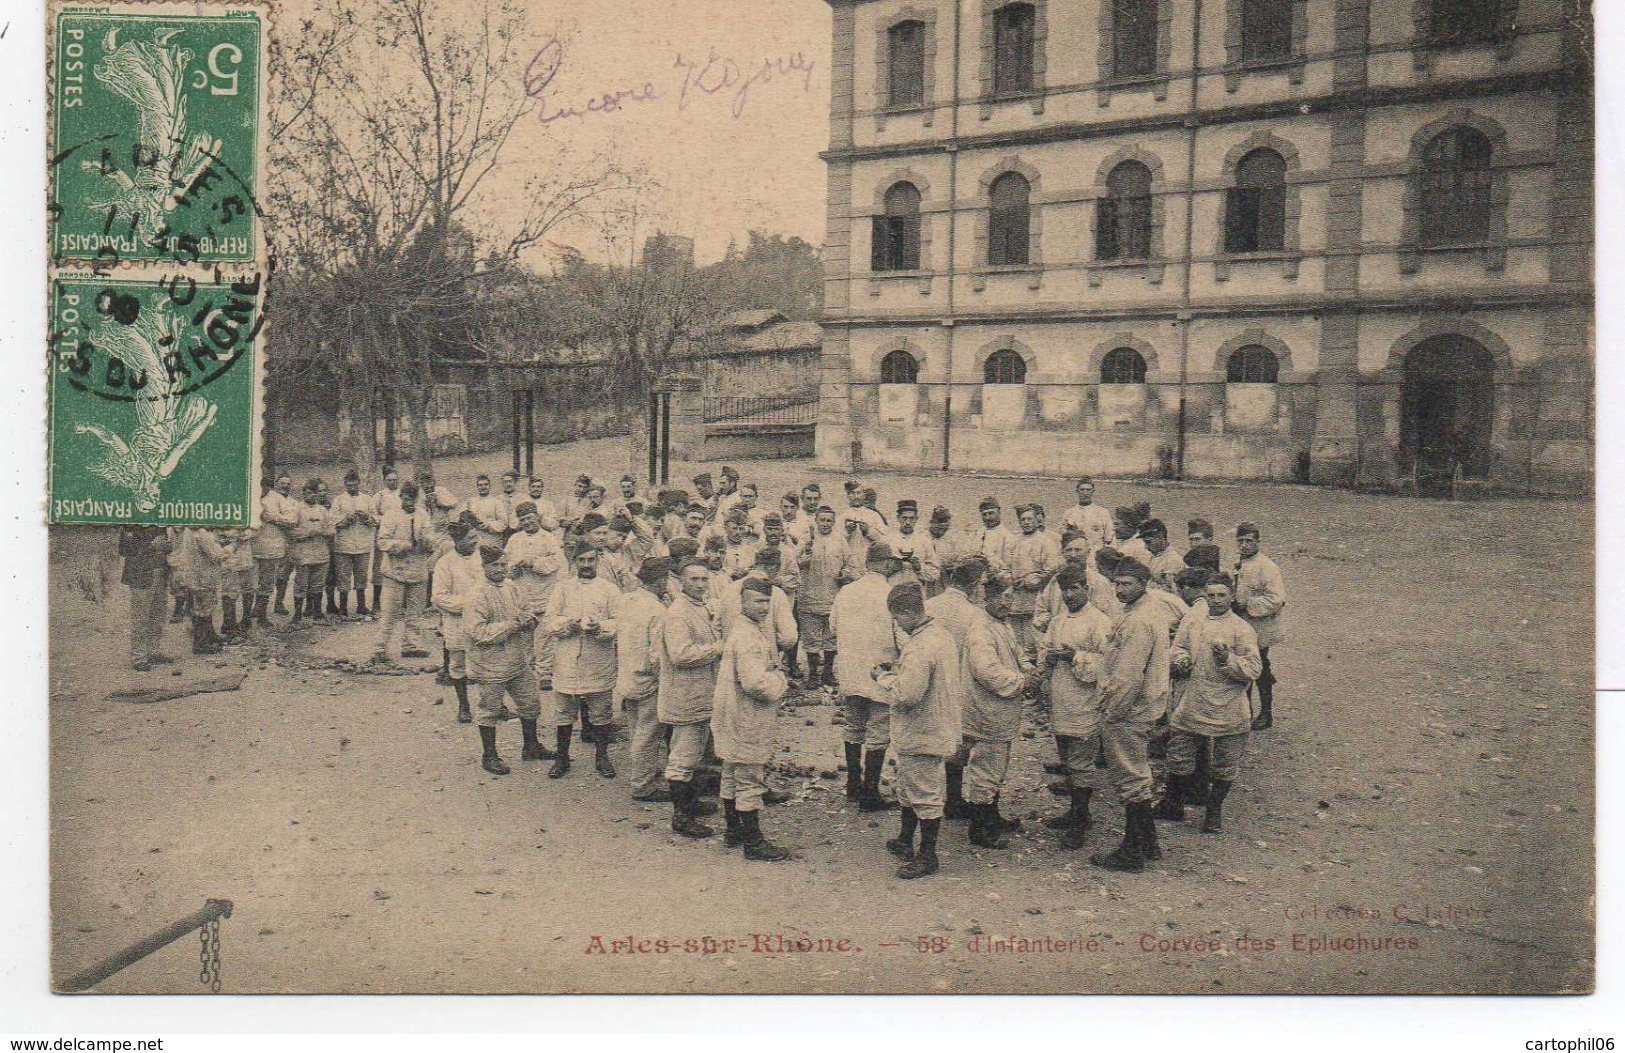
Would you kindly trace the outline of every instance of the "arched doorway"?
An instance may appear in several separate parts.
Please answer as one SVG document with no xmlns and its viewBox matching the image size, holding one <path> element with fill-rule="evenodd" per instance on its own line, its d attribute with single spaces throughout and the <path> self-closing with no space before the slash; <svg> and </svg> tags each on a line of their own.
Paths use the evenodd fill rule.
<svg viewBox="0 0 1625 1053">
<path fill-rule="evenodd" d="M 1492 461 L 1491 441 L 1494 416 L 1494 357 L 1477 341 L 1458 335 L 1441 335 L 1420 343 L 1406 356 L 1403 393 L 1402 462 L 1407 471 L 1414 468 L 1419 491 L 1426 493 L 1447 492 L 1458 465 L 1463 479 L 1487 479 Z"/>
</svg>

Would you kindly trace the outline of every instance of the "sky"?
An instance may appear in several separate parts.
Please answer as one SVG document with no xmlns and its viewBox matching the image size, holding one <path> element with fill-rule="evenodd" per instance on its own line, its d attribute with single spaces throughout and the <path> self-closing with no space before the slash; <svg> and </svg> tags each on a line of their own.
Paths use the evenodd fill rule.
<svg viewBox="0 0 1625 1053">
<path fill-rule="evenodd" d="M 824 226 L 824 165 L 817 153 L 828 144 L 830 8 L 823 0 L 588 0 L 566 5 L 555 0 L 519 0 L 526 8 L 539 52 L 556 32 L 569 41 L 560 60 L 556 48 L 513 70 L 513 77 L 540 93 L 542 106 L 517 128 L 502 165 L 487 187 L 485 209 L 497 207 L 535 166 L 546 164 L 563 146 L 582 159 L 607 149 L 624 165 L 640 167 L 661 186 L 638 202 L 635 241 L 658 229 L 693 237 L 701 264 L 721 257 L 732 238 L 743 244 L 750 229 L 798 236 L 821 245 Z M 565 231 L 557 239 L 596 257 L 604 253 L 584 234 Z M 478 0 L 443 0 L 440 11 L 473 10 Z M 284 32 L 311 0 L 289 0 Z M 525 256 L 530 266 L 546 269 L 546 249 Z M 618 102 L 606 107 L 602 99 L 620 94 Z"/>
</svg>

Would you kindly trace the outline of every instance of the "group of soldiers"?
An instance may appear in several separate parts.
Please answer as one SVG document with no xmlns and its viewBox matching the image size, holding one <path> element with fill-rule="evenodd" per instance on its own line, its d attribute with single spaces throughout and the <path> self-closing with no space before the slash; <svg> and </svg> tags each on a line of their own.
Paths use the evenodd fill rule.
<svg viewBox="0 0 1625 1053">
<path fill-rule="evenodd" d="M 1134 873 L 1161 856 L 1155 820 L 1182 821 L 1188 805 L 1204 807 L 1202 830 L 1217 833 L 1251 733 L 1273 725 L 1271 646 L 1281 640 L 1285 585 L 1252 523 L 1235 528 L 1236 558 L 1226 572 L 1211 523 L 1189 520 L 1183 553 L 1145 504 L 1109 510 L 1094 502 L 1094 481 L 1082 478 L 1056 532 L 1038 503 L 1016 505 L 1012 530 L 996 497 L 982 500 L 975 528 L 957 528 L 947 507 L 934 506 L 922 527 L 919 503 L 900 499 L 889 518 L 878 509 L 875 490 L 851 479 L 837 501 L 812 482 L 765 505 L 758 487 L 729 468 L 650 495 L 629 475 L 609 488 L 584 475 L 556 502 L 540 478 L 479 476 L 475 493 L 457 502 L 425 475 L 405 482 L 390 468 L 373 495 L 351 471 L 336 496 L 312 479 L 295 500 L 289 476 L 266 480 L 259 528 L 252 532 L 127 528 L 120 546 L 132 599 L 132 660 L 139 670 L 158 660 L 166 580 L 176 583 L 175 617 L 191 612 L 194 649 L 206 654 L 271 623 L 292 583 L 291 625 L 360 618 L 380 623 L 373 662 L 428 656 L 417 621 L 430 604 L 440 620 L 441 677 L 457 694 L 459 722 L 478 725 L 482 768 L 497 777 L 512 772 L 498 750 L 498 727 L 517 715 L 523 761 L 551 761 L 550 778 L 568 775 L 577 721 L 598 775 L 615 778 L 616 707 L 625 715 L 632 798 L 672 804 L 671 830 L 686 838 L 708 838 L 715 791 L 725 818 L 724 842 L 756 861 L 790 857 L 761 831 L 762 807 L 789 798 L 769 784 L 780 704 L 792 688 L 829 692 L 840 705 L 847 794 L 864 813 L 901 809 L 900 830 L 887 844 L 907 880 L 936 872 L 941 821 L 966 818 L 972 845 L 999 850 L 1020 822 L 1003 816 L 999 801 L 1026 706 L 1049 721 L 1065 810 L 1044 822 L 1070 851 L 1087 844 L 1093 792 L 1110 784 L 1125 809 L 1122 842 L 1091 857 L 1097 866 Z M 1149 758 L 1166 756 L 1165 790 L 1157 798 Z M 551 700 L 554 743 L 540 740 L 544 700 Z M 894 756 L 893 799 L 880 791 L 888 752 Z"/>
</svg>

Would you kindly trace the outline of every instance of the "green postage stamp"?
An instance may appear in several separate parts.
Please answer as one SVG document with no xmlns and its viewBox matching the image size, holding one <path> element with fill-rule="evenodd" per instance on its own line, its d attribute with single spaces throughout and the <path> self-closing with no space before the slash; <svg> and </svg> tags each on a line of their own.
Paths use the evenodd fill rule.
<svg viewBox="0 0 1625 1053">
<path fill-rule="evenodd" d="M 56 276 L 51 287 L 49 466 L 49 519 L 51 523 L 195 525 L 245 528 L 254 524 L 262 358 L 263 278 L 258 273 L 215 280 L 179 275 L 139 279 L 81 273 Z"/>
<path fill-rule="evenodd" d="M 256 213 L 265 132 L 267 27 L 264 10 L 250 3 L 163 3 L 58 7 L 51 20 L 51 219 L 53 260 L 94 262 L 97 270 L 124 261 L 190 264 L 246 264 L 261 258 L 262 218 Z"/>
</svg>

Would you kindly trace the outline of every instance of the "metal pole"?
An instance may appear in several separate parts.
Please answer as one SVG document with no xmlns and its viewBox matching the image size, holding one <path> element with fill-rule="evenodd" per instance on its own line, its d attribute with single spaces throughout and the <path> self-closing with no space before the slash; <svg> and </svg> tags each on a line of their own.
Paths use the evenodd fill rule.
<svg viewBox="0 0 1625 1053">
<path fill-rule="evenodd" d="M 202 909 L 159 930 L 102 960 L 62 982 L 58 989 L 68 993 L 85 991 L 129 966 L 218 918 L 230 918 L 234 906 L 230 900 L 208 899 Z"/>
<path fill-rule="evenodd" d="M 522 396 L 520 390 L 516 388 L 511 391 L 511 433 L 512 455 L 512 470 L 517 473 L 521 467 L 521 404 Z"/>
<path fill-rule="evenodd" d="M 1187 409 L 1190 337 L 1193 314 L 1192 299 L 1196 157 L 1198 147 L 1201 73 L 1201 40 L 1202 0 L 1194 0 L 1193 9 L 1192 61 L 1186 124 L 1188 129 L 1181 299 L 1176 318 L 1179 323 L 1179 378 L 1175 478 L 1184 479 L 1188 428 Z"/>
<path fill-rule="evenodd" d="M 652 392 L 649 397 L 647 423 L 647 439 L 648 481 L 651 486 L 659 483 L 658 473 L 659 455 L 659 413 L 660 395 Z"/>
<path fill-rule="evenodd" d="M 960 54 L 962 43 L 962 0 L 954 0 L 952 71 L 950 93 L 950 125 L 948 151 L 949 172 L 948 185 L 947 291 L 946 295 L 944 388 L 942 471 L 951 470 L 951 458 L 956 310 L 957 196 L 957 174 L 959 145 L 960 75 Z"/>
<path fill-rule="evenodd" d="M 384 387 L 385 431 L 385 464 L 394 464 L 396 457 L 396 442 L 397 420 L 393 388 Z"/>
<path fill-rule="evenodd" d="M 525 468 L 526 478 L 535 478 L 535 395 L 533 387 L 527 387 L 525 391 Z"/>
<path fill-rule="evenodd" d="M 671 393 L 663 392 L 660 397 L 661 401 L 660 456 L 660 485 L 669 485 L 670 461 L 671 399 Z"/>
</svg>

